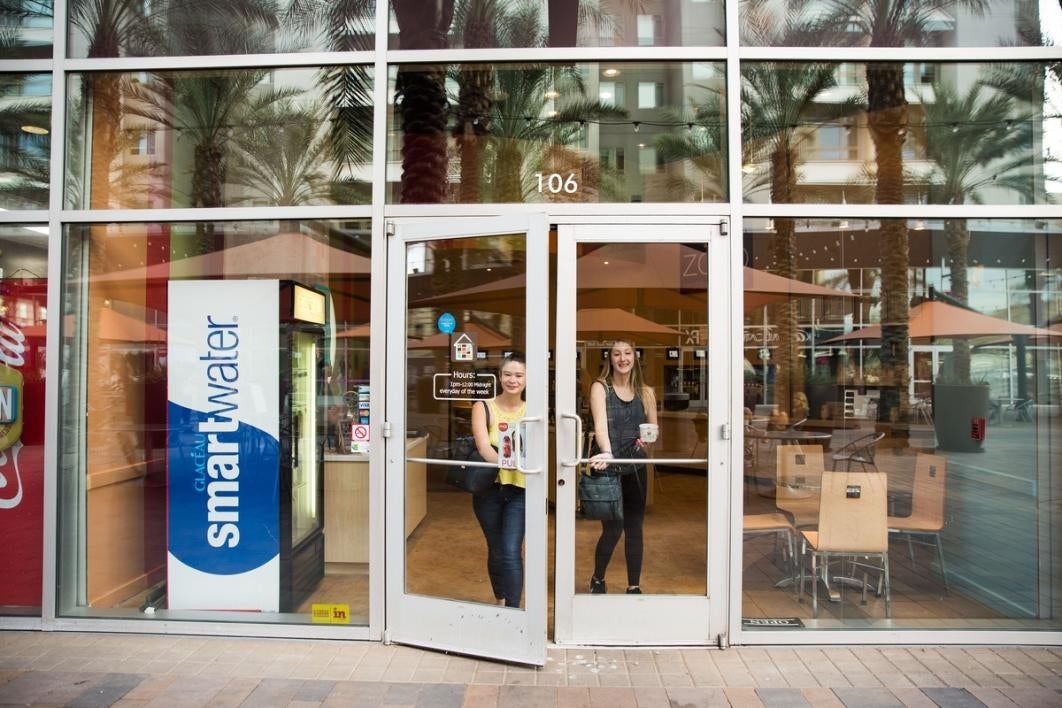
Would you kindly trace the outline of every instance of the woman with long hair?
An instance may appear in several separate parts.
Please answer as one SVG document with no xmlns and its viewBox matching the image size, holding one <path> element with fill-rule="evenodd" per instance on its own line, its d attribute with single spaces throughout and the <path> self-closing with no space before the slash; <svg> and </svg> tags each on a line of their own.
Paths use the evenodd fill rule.
<svg viewBox="0 0 1062 708">
<path fill-rule="evenodd" d="M 523 568 L 522 551 L 525 529 L 525 476 L 516 469 L 514 437 L 520 420 L 526 415 L 526 404 L 523 399 L 526 382 L 526 364 L 522 354 L 513 352 L 504 359 L 499 374 L 501 393 L 492 399 L 476 403 L 472 410 L 471 423 L 477 449 L 485 462 L 499 463 L 499 472 L 493 487 L 484 492 L 473 496 L 473 510 L 485 536 L 488 549 L 488 573 L 497 604 L 509 607 L 519 607 L 523 584 Z"/>
<path fill-rule="evenodd" d="M 614 459 L 646 458 L 645 444 L 640 437 L 640 425 L 646 423 L 657 424 L 656 398 L 653 389 L 645 384 L 636 350 L 631 340 L 620 338 L 613 341 L 600 376 L 591 384 L 590 405 L 594 426 L 596 454 L 591 457 L 590 469 L 602 473 L 627 472 L 621 475 L 623 498 L 623 519 L 602 521 L 602 531 L 596 546 L 594 571 L 589 583 L 589 591 L 594 594 L 607 593 L 605 574 L 615 548 L 622 534 L 628 575 L 627 594 L 641 594 L 640 579 L 643 554 L 643 528 L 648 480 L 645 464 L 617 464 L 610 470 L 610 461 Z"/>
</svg>

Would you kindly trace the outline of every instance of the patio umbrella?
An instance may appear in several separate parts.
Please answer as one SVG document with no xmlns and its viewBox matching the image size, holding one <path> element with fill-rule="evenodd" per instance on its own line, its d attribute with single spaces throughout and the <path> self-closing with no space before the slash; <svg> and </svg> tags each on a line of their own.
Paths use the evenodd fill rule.
<svg viewBox="0 0 1062 708">
<path fill-rule="evenodd" d="M 607 244 L 579 258 L 577 265 L 577 305 L 582 308 L 623 307 L 703 311 L 706 307 L 706 293 L 696 288 L 706 286 L 706 279 L 698 276 L 703 252 L 686 244 Z M 424 306 L 451 306 L 488 312 L 515 313 L 524 309 L 526 297 L 533 296 L 526 291 L 526 277 L 522 274 L 421 300 L 414 304 Z M 747 309 L 793 297 L 856 297 L 852 293 L 803 282 L 746 267 L 743 272 L 744 303 Z M 631 246 L 651 246 L 644 249 L 632 250 Z"/>
<path fill-rule="evenodd" d="M 682 333 L 676 330 L 618 308 L 588 308 L 578 310 L 576 314 L 576 325 L 577 335 L 583 339 L 607 340 L 619 336 L 628 336 L 640 341 L 649 340 L 662 343 L 675 343 Z"/>
<path fill-rule="evenodd" d="M 855 298 L 853 293 L 788 278 L 745 266 L 743 270 L 744 290 L 744 305 L 746 309 L 782 301 L 791 297 L 832 297 Z"/>
<path fill-rule="evenodd" d="M 939 301 L 924 301 L 910 309 L 908 324 L 909 337 L 913 339 L 965 337 L 996 335 L 1018 335 L 1051 337 L 1062 336 L 1062 333 L 1013 322 L 979 313 Z M 844 341 L 873 340 L 881 338 L 881 325 L 873 325 L 826 340 L 822 343 L 835 343 Z"/>
<path fill-rule="evenodd" d="M 164 330 L 133 317 L 122 314 L 110 308 L 100 308 L 98 321 L 88 323 L 94 337 L 109 341 L 162 343 L 167 341 L 167 334 Z M 22 328 L 23 334 L 28 338 L 45 338 L 47 331 L 47 323 L 44 322 Z M 73 315 L 65 315 L 63 337 L 72 337 L 75 333 L 75 320 Z"/>
<path fill-rule="evenodd" d="M 139 319 L 122 314 L 109 308 L 102 308 L 100 312 L 99 320 L 97 324 L 96 336 L 103 340 L 133 342 L 152 342 L 159 343 L 167 341 L 167 333 L 161 329 Z"/>
<path fill-rule="evenodd" d="M 370 328 L 370 324 L 366 323 L 345 329 L 336 333 L 336 338 L 368 338 L 371 332 Z"/>
</svg>

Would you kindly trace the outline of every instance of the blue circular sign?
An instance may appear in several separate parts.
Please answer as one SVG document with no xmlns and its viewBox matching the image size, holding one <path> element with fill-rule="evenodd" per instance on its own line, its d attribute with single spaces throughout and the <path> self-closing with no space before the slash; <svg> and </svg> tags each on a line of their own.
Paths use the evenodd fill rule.
<svg viewBox="0 0 1062 708">
<path fill-rule="evenodd" d="M 437 323 L 438 329 L 442 332 L 448 334 L 454 332 L 456 325 L 456 318 L 450 313 L 444 313 L 438 318 Z"/>
</svg>

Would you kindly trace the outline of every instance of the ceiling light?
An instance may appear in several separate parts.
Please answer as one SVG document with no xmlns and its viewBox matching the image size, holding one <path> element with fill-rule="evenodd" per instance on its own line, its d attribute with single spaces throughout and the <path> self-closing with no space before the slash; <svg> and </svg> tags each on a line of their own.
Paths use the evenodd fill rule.
<svg viewBox="0 0 1062 708">
<path fill-rule="evenodd" d="M 613 78 L 620 75 L 620 70 L 613 68 L 609 68 L 602 71 L 602 75 L 607 78 Z"/>
<path fill-rule="evenodd" d="M 49 134 L 49 130 L 43 127 L 32 125 L 24 125 L 20 127 L 23 132 L 35 135 L 45 135 Z"/>
</svg>

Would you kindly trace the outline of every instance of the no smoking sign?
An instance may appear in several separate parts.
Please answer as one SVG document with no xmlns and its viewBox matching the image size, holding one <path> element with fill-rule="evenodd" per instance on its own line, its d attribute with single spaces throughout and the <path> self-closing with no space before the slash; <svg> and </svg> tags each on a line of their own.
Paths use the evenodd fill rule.
<svg viewBox="0 0 1062 708">
<path fill-rule="evenodd" d="M 357 424 L 352 425 L 351 438 L 353 442 L 367 442 L 369 439 L 369 425 L 364 425 Z"/>
</svg>

